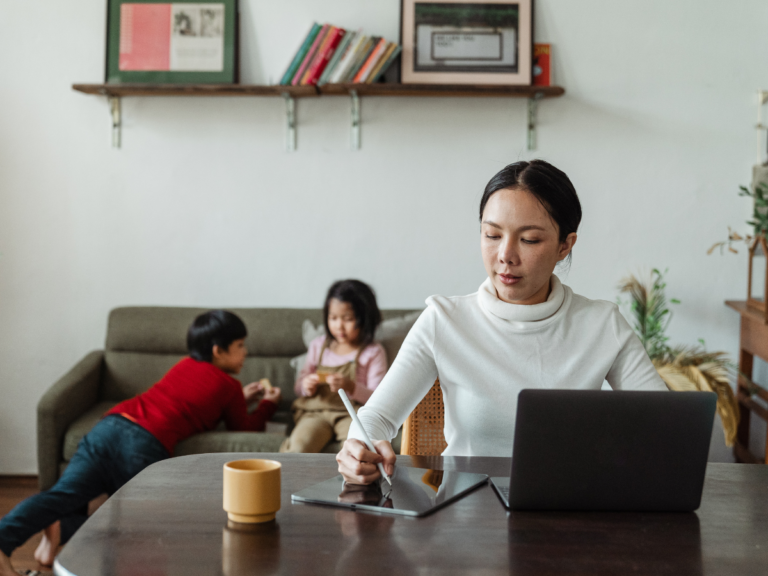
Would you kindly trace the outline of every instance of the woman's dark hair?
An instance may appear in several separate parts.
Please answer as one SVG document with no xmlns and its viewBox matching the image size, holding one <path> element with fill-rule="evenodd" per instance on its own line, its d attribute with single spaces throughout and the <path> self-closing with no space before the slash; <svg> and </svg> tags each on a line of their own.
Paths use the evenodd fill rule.
<svg viewBox="0 0 768 576">
<path fill-rule="evenodd" d="M 517 189 L 524 190 L 535 196 L 557 225 L 559 230 L 559 241 L 564 242 L 568 235 L 577 231 L 582 217 L 581 205 L 575 188 L 566 174 L 544 160 L 533 160 L 529 162 L 521 161 L 508 165 L 496 174 L 488 183 L 481 198 L 479 215 L 482 223 L 484 209 L 490 197 L 496 192 L 503 189 Z"/>
<path fill-rule="evenodd" d="M 226 351 L 234 340 L 244 339 L 247 335 L 247 328 L 241 319 L 233 313 L 225 310 L 212 310 L 196 317 L 189 329 L 187 335 L 187 346 L 189 354 L 195 360 L 208 362 L 212 361 L 213 346 L 216 345 Z"/>
<path fill-rule="evenodd" d="M 328 291 L 323 309 L 325 330 L 327 338 L 333 339 L 328 323 L 330 303 L 333 298 L 350 304 L 354 313 L 357 327 L 360 331 L 360 342 L 362 349 L 373 342 L 376 329 L 381 321 L 381 314 L 377 304 L 374 290 L 367 284 L 358 280 L 351 279 L 334 282 Z"/>
</svg>

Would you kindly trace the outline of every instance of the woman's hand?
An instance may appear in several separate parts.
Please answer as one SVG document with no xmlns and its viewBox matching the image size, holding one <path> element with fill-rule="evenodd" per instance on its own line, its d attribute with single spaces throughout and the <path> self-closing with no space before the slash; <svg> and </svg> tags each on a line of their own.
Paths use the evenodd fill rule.
<svg viewBox="0 0 768 576">
<path fill-rule="evenodd" d="M 314 373 L 305 376 L 301 383 L 302 389 L 305 397 L 311 397 L 316 394 L 318 385 L 320 380 L 318 374 Z"/>
<path fill-rule="evenodd" d="M 356 484 L 370 484 L 381 476 L 376 464 L 382 463 L 387 474 L 393 475 L 396 456 L 390 442 L 382 440 L 373 442 L 377 452 L 372 452 L 358 439 L 349 439 L 344 442 L 343 447 L 336 457 L 339 472 L 347 483 Z"/>
<path fill-rule="evenodd" d="M 338 392 L 338 390 L 343 389 L 349 395 L 353 394 L 356 386 L 355 382 L 337 373 L 327 375 L 326 382 L 329 385 L 332 392 Z"/>
</svg>

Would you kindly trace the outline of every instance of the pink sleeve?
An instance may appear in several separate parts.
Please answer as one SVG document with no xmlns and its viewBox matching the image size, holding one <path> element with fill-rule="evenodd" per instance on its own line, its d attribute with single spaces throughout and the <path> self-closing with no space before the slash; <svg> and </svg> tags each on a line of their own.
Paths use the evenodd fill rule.
<svg viewBox="0 0 768 576">
<path fill-rule="evenodd" d="M 388 369 L 386 354 L 385 350 L 381 344 L 376 343 L 372 345 L 373 353 L 366 363 L 367 369 L 364 382 L 357 379 L 355 389 L 351 397 L 361 404 L 365 404 L 382 380 Z"/>
<path fill-rule="evenodd" d="M 304 365 L 301 370 L 296 381 L 294 388 L 296 395 L 300 397 L 304 395 L 302 390 L 301 383 L 304 377 L 315 372 L 316 371 L 320 353 L 325 337 L 321 336 L 313 340 L 310 344 Z"/>
</svg>

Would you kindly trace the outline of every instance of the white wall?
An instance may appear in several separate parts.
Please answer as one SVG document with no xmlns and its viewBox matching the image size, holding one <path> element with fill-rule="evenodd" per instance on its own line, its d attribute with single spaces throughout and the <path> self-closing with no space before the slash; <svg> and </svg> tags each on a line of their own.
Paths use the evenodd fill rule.
<svg viewBox="0 0 768 576">
<path fill-rule="evenodd" d="M 46 389 L 88 351 L 103 346 L 107 313 L 114 306 L 134 304 L 225 306 L 319 306 L 326 286 L 339 277 L 358 277 L 375 285 L 382 307 L 420 306 L 428 294 L 468 294 L 484 280 L 478 247 L 477 203 L 485 183 L 501 166 L 519 159 L 543 157 L 568 172 L 579 191 L 585 214 L 568 283 L 585 296 L 615 300 L 615 284 L 626 272 L 648 267 L 668 268 L 668 294 L 682 299 L 669 332 L 674 343 L 694 343 L 704 337 L 709 348 L 736 352 L 739 321 L 722 300 L 743 298 L 746 287 L 746 255 L 706 256 L 706 248 L 724 236 L 728 225 L 747 232 L 748 202 L 736 196 L 737 184 L 748 182 L 754 157 L 755 90 L 767 87 L 768 4 L 761 0 L 727 3 L 710 0 L 537 0 L 536 39 L 554 43 L 555 80 L 567 89 L 565 97 L 541 104 L 538 151 L 525 151 L 525 101 L 504 99 L 364 99 L 362 151 L 351 152 L 348 143 L 349 108 L 346 99 L 323 98 L 299 102 L 299 151 L 285 153 L 283 104 L 279 99 L 125 98 L 123 149 L 111 150 L 107 104 L 103 99 L 72 92 L 72 82 L 100 82 L 103 78 L 105 1 L 73 0 L 40 6 L 31 2 L 7 2 L 0 23 L 0 423 L 0 473 L 35 473 L 35 404 Z M 243 83 L 276 80 L 313 19 L 398 38 L 399 0 L 243 0 Z"/>
</svg>

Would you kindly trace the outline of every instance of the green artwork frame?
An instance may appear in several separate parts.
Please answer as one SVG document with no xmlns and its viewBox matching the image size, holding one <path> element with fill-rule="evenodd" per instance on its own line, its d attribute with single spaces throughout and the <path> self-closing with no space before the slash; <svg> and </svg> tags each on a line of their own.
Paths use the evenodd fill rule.
<svg viewBox="0 0 768 576">
<path fill-rule="evenodd" d="M 105 82 L 109 84 L 132 83 L 163 84 L 235 84 L 239 82 L 239 13 L 238 0 L 108 0 L 107 17 Z M 211 35 L 215 35 L 217 44 L 214 57 L 218 63 L 212 67 L 221 69 L 203 71 L 187 69 L 196 65 L 188 59 L 176 58 L 176 66 L 180 64 L 182 69 L 164 69 L 161 63 L 158 69 L 134 69 L 125 69 L 127 65 L 125 59 L 121 70 L 121 15 L 125 4 L 134 6 L 126 9 L 135 9 L 137 5 L 171 5 L 167 16 L 173 24 L 168 27 L 169 55 L 174 42 L 190 42 L 183 30 L 179 33 L 179 12 L 188 7 L 188 12 L 193 13 L 195 4 L 217 5 L 217 10 L 208 10 L 209 14 L 221 14 L 218 5 L 223 5 L 223 21 Z M 174 55 L 184 52 L 179 50 L 166 58 L 172 63 L 168 66 L 174 66 Z M 190 36 L 206 36 L 198 31 L 189 33 Z M 163 11 L 166 6 L 156 6 L 155 9 Z M 201 7 L 196 13 L 203 13 L 205 7 Z M 186 16 L 180 16 L 188 21 L 192 21 Z M 223 47 L 219 41 L 223 35 Z M 154 66 L 145 62 L 144 66 Z M 199 22 L 195 22 L 195 26 L 200 26 Z M 132 19 L 131 32 L 134 25 Z M 207 67 L 212 68 L 209 62 Z"/>
</svg>

